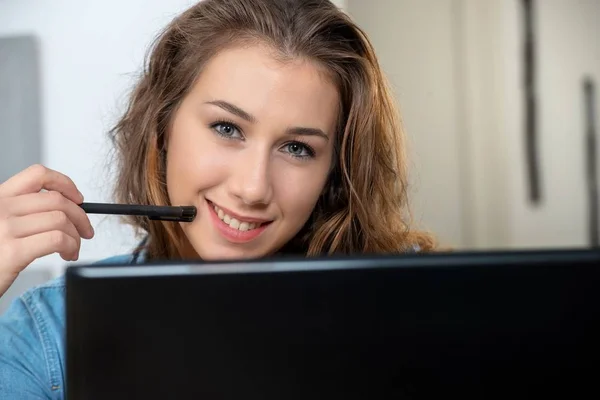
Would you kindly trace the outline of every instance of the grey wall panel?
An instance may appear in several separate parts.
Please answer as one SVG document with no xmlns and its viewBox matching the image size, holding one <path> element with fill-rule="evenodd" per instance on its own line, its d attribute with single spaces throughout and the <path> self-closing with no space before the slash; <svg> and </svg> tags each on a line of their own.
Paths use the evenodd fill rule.
<svg viewBox="0 0 600 400">
<path fill-rule="evenodd" d="M 13 37 L 0 37 L 0 182 L 32 164 L 42 162 L 42 128 L 39 49 L 37 39 L 32 36 L 15 36 Z"/>
<path fill-rule="evenodd" d="M 10 176 L 32 164 L 42 162 L 42 145 L 40 87 L 39 49 L 35 37 L 27 36 L 17 37 L 0 37 L 0 182 L 5 181 Z M 44 282 L 51 278 L 51 272 L 38 269 L 31 269 L 22 273 L 13 286 L 0 300 L 0 314 L 4 311 L 13 299 L 27 289 L 33 286 Z"/>
</svg>

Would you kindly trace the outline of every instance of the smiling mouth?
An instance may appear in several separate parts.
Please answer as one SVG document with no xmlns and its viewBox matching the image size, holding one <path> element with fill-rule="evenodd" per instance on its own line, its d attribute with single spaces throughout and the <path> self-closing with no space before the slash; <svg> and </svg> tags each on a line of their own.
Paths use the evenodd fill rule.
<svg viewBox="0 0 600 400">
<path fill-rule="evenodd" d="M 215 211 L 219 219 L 231 228 L 238 230 L 242 232 L 250 231 L 261 227 L 270 223 L 272 221 L 258 222 L 252 222 L 242 221 L 231 216 L 227 214 L 224 210 L 217 206 L 212 202 L 211 205 Z"/>
</svg>

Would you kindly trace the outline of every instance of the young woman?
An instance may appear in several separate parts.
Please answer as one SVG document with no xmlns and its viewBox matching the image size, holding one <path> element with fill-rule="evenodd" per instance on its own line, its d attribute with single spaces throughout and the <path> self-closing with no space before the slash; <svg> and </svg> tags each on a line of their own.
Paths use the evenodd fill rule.
<svg viewBox="0 0 600 400">
<path fill-rule="evenodd" d="M 194 222 L 177 224 L 132 217 L 130 222 L 146 236 L 139 251 L 107 262 L 137 262 L 156 259 L 243 259 L 294 253 L 307 255 L 404 252 L 417 248 L 426 251 L 434 247 L 430 235 L 412 230 L 407 207 L 407 173 L 403 134 L 399 117 L 372 47 L 364 33 L 350 19 L 327 0 L 204 0 L 175 19 L 158 38 L 124 115 L 111 132 L 118 156 L 119 173 L 116 188 L 116 201 L 126 203 L 166 205 L 195 205 L 199 211 Z M 95 233 L 86 215 L 78 205 L 84 200 L 73 182 L 63 174 L 35 165 L 0 185 L 0 294 L 34 258 L 57 252 L 66 260 L 77 260 L 81 238 L 91 239 Z M 26 292 L 0 320 L 0 398 L 60 398 L 64 397 L 64 283 L 61 278 Z"/>
</svg>

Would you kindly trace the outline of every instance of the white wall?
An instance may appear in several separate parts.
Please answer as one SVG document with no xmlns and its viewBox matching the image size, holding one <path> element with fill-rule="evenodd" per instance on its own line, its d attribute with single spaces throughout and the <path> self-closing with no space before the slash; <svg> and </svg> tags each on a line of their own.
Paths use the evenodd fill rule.
<svg viewBox="0 0 600 400">
<path fill-rule="evenodd" d="M 464 221 L 469 240 L 465 247 L 481 249 L 510 247 L 510 227 L 515 199 L 509 184 L 515 181 L 516 173 L 509 166 L 516 166 L 521 159 L 517 150 L 509 144 L 519 139 L 521 132 L 507 129 L 506 102 L 515 101 L 516 93 L 506 94 L 505 70 L 518 60 L 519 54 L 509 54 L 503 34 L 507 28 L 503 16 L 505 0 L 491 0 L 484 2 L 477 0 L 455 0 L 455 21 L 457 46 L 459 50 L 457 79 L 459 87 L 460 114 L 458 119 L 465 159 L 462 164 L 467 193 L 464 205 Z M 513 134 L 518 136 L 513 141 Z"/>
<path fill-rule="evenodd" d="M 476 247 L 525 248 L 586 247 L 588 226 L 585 169 L 584 104 L 581 84 L 584 75 L 589 74 L 600 84 L 600 2 L 593 0 L 549 0 L 535 2 L 535 35 L 537 43 L 537 61 L 538 152 L 541 172 L 543 200 L 540 205 L 533 206 L 528 200 L 525 155 L 522 44 L 523 27 L 521 2 L 517 0 L 490 0 L 484 3 L 478 0 L 461 0 L 462 29 L 465 46 L 464 82 L 468 144 L 471 148 L 471 177 L 475 195 L 473 205 L 473 229 Z M 600 103 L 596 111 L 600 115 Z"/>
<path fill-rule="evenodd" d="M 600 3 L 596 0 L 546 0 L 538 3 L 537 17 L 539 69 L 538 87 L 540 154 L 543 176 L 544 203 L 538 209 L 527 206 L 524 176 L 524 166 L 521 161 L 512 165 L 511 174 L 518 178 L 512 181 L 513 198 L 521 200 L 514 203 L 511 224 L 510 245 L 514 247 L 577 247 L 587 245 L 587 203 L 585 177 L 585 162 L 584 109 L 582 89 L 582 77 L 587 74 L 593 76 L 600 91 Z M 518 49 L 518 19 L 519 5 L 516 0 L 505 2 L 504 16 L 506 55 L 506 90 L 505 107 L 512 132 L 519 131 L 522 114 L 522 98 L 513 99 L 520 90 L 520 70 L 515 55 Z M 519 154 L 524 151 L 522 136 L 511 134 L 511 149 Z M 596 113 L 600 116 L 600 103 L 596 102 Z M 600 128 L 600 119 L 595 123 Z"/>
<path fill-rule="evenodd" d="M 522 17 L 520 0 L 348 0 L 347 10 L 370 35 L 384 67 L 396 89 L 416 157 L 414 172 L 417 176 L 414 198 L 416 208 L 423 220 L 445 243 L 468 248 L 524 248 L 585 246 L 587 242 L 587 210 L 584 168 L 584 119 L 581 86 L 583 74 L 592 74 L 600 85 L 600 3 L 596 0 L 547 0 L 535 2 L 537 9 L 539 131 L 544 200 L 541 206 L 532 208 L 527 198 L 525 174 L 522 86 Z"/>
<path fill-rule="evenodd" d="M 195 2 L 191 0 L 107 0 L 100 2 L 69 0 L 2 0 L 0 4 L 0 35 L 34 34 L 40 37 L 43 117 L 43 158 L 46 165 L 70 176 L 76 183 L 88 201 L 109 201 L 111 183 L 105 174 L 109 144 L 106 133 L 119 114 L 121 104 L 142 64 L 143 57 L 153 37 L 176 14 Z M 91 261 L 129 251 L 136 241 L 128 229 L 120 225 L 114 217 L 92 217 L 97 238 L 82 244 L 81 261 Z M 37 261 L 34 266 L 52 266 L 58 273 L 64 264 L 58 256 L 50 256 Z"/>
<path fill-rule="evenodd" d="M 346 9 L 347 5 L 347 0 L 331 0 L 334 4 L 344 10 Z"/>
</svg>

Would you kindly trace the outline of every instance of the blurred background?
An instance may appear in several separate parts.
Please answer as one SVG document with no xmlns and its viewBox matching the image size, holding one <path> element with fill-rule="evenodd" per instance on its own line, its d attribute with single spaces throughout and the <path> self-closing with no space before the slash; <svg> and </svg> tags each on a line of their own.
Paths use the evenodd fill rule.
<svg viewBox="0 0 600 400">
<path fill-rule="evenodd" d="M 593 168 L 588 168 L 597 147 L 589 141 L 591 121 L 598 125 L 598 104 L 586 102 L 583 80 L 600 81 L 600 0 L 337 0 L 337 4 L 369 34 L 398 99 L 410 143 L 414 218 L 422 227 L 436 233 L 443 244 L 459 249 L 498 249 L 595 246 L 596 221 Z M 0 0 L 0 182 L 32 163 L 40 163 L 71 176 L 89 201 L 109 201 L 112 187 L 107 132 L 120 114 L 153 37 L 176 15 L 196 1 L 186 0 L 142 0 L 87 2 L 72 0 Z M 80 261 L 87 262 L 130 251 L 137 241 L 130 230 L 113 217 L 92 217 L 97 238 L 83 244 Z M 13 295 L 31 284 L 61 274 L 66 264 L 56 255 L 37 260 L 12 290 Z M 529 37 L 533 56 L 528 65 L 525 49 Z M 538 171 L 532 181 L 528 171 Z"/>
</svg>

